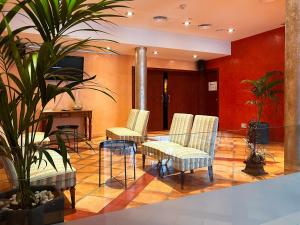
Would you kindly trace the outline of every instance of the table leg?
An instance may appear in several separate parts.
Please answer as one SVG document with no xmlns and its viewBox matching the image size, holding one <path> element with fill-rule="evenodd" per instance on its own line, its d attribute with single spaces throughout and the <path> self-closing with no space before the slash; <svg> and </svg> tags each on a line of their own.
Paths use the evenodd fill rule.
<svg viewBox="0 0 300 225">
<path fill-rule="evenodd" d="M 85 138 L 88 138 L 87 133 L 87 117 L 84 117 L 84 130 Z"/>
<path fill-rule="evenodd" d="M 92 118 L 90 115 L 89 120 L 89 139 L 91 142 L 92 136 Z"/>
<path fill-rule="evenodd" d="M 133 159 L 134 173 L 134 180 L 136 180 L 136 155 L 134 150 L 133 153 Z"/>
<path fill-rule="evenodd" d="M 125 189 L 127 189 L 127 170 L 126 166 L 127 168 L 126 161 L 126 153 L 125 151 L 124 158 L 124 164 L 125 178 Z"/>
<path fill-rule="evenodd" d="M 110 177 L 112 180 L 112 150 L 110 150 Z"/>
<path fill-rule="evenodd" d="M 99 188 L 101 185 L 101 146 L 99 149 Z"/>
</svg>

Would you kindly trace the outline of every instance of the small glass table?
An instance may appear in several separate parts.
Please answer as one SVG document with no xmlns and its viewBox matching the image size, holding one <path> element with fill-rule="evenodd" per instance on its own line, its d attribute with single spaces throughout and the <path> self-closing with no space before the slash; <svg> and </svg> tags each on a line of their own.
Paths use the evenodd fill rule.
<svg viewBox="0 0 300 225">
<path fill-rule="evenodd" d="M 132 152 L 133 154 L 133 169 L 134 175 L 133 179 L 135 180 L 136 178 L 136 153 L 137 147 L 135 142 L 134 141 L 124 140 L 108 140 L 100 143 L 99 148 L 99 187 L 102 185 L 101 180 L 101 169 L 102 157 L 101 150 L 107 150 L 109 151 L 110 159 L 110 178 L 122 184 L 123 184 L 122 180 L 118 179 L 118 178 L 113 176 L 113 156 L 114 154 L 123 155 L 124 161 L 123 159 L 124 165 L 124 185 L 126 189 L 127 187 L 127 180 L 132 178 L 128 178 L 127 175 L 127 156 L 129 155 L 130 156 Z"/>
</svg>

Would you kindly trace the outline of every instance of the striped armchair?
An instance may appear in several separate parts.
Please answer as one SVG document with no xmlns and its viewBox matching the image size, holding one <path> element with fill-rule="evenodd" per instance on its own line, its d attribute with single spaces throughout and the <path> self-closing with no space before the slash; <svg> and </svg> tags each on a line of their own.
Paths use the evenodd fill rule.
<svg viewBox="0 0 300 225">
<path fill-rule="evenodd" d="M 152 144 L 152 148 L 156 148 L 156 151 L 160 151 L 163 158 L 168 159 L 173 161 L 173 167 L 181 172 L 181 186 L 183 189 L 184 181 L 184 175 L 185 171 L 189 171 L 193 172 L 196 168 L 208 167 L 208 173 L 210 181 L 213 181 L 213 163 L 215 151 L 215 146 L 217 134 L 218 126 L 218 118 L 211 116 L 196 115 L 193 124 L 192 128 L 190 132 L 189 139 L 187 146 L 178 145 L 170 146 L 166 148 L 158 143 L 156 145 Z M 147 143 L 143 144 L 143 148 L 148 148 Z"/>
<path fill-rule="evenodd" d="M 169 159 L 168 153 L 172 147 L 176 147 L 187 146 L 191 130 L 193 119 L 193 115 L 190 114 L 174 113 L 169 133 L 169 140 L 167 141 L 151 141 L 147 142 L 142 145 L 143 167 L 144 169 L 145 165 L 145 162 L 146 156 L 150 156 L 150 157 L 154 158 L 160 162 L 165 159 Z"/>
<path fill-rule="evenodd" d="M 147 126 L 150 112 L 149 111 L 141 110 L 137 110 L 135 109 L 130 112 L 127 124 L 127 128 L 117 127 L 119 128 L 110 128 L 106 130 L 106 134 L 108 140 L 110 138 L 113 140 L 131 140 L 139 144 L 143 143 L 147 134 Z"/>
<path fill-rule="evenodd" d="M 132 131 L 134 129 L 138 115 L 140 110 L 136 109 L 131 109 L 129 113 L 127 122 L 126 127 L 115 127 L 107 129 L 106 130 L 106 135 L 107 139 L 111 138 L 113 137 L 115 133 L 121 132 Z"/>
<path fill-rule="evenodd" d="M 56 166 L 57 171 L 53 168 L 45 157 L 42 161 L 40 167 L 38 167 L 38 163 L 31 166 L 31 171 L 30 178 L 32 186 L 38 186 L 42 185 L 49 186 L 55 186 L 58 191 L 70 190 L 72 208 L 75 209 L 75 197 L 76 175 L 76 169 L 69 166 L 65 169 L 62 158 L 59 154 L 54 151 L 48 150 L 49 154 L 51 155 Z M 18 185 L 17 178 L 17 174 L 14 167 L 12 162 L 8 159 L 4 157 L 0 157 L 0 159 L 10 182 L 15 189 Z M 44 139 L 41 137 L 37 138 L 37 143 Z M 0 126 L 0 135 L 4 135 Z"/>
</svg>

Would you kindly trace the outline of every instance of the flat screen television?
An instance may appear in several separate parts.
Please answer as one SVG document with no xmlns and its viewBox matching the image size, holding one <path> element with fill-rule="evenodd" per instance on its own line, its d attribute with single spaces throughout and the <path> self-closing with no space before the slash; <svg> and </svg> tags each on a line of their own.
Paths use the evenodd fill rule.
<svg viewBox="0 0 300 225">
<path fill-rule="evenodd" d="M 55 75 L 64 75 L 64 76 L 63 80 L 58 77 L 53 76 L 48 78 L 48 80 L 56 80 L 75 81 L 82 80 L 83 78 L 84 57 L 74 56 L 66 56 L 56 64 L 48 71 Z M 62 69 L 71 69 L 67 71 Z"/>
</svg>

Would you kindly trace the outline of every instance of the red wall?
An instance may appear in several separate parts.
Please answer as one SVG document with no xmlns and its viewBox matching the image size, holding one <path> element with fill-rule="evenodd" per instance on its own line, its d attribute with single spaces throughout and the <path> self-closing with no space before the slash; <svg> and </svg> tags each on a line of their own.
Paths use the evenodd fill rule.
<svg viewBox="0 0 300 225">
<path fill-rule="evenodd" d="M 247 89 L 247 84 L 241 84 L 241 81 L 245 79 L 256 79 L 264 75 L 267 71 L 278 70 L 284 71 L 284 55 L 285 35 L 284 28 L 279 28 L 274 30 L 273 30 L 240 40 L 232 42 L 232 52 L 231 56 L 224 57 L 208 61 L 207 66 L 209 68 L 219 70 L 219 79 L 220 107 L 219 105 L 220 127 L 222 130 L 233 129 L 241 129 L 241 124 L 255 118 L 256 113 L 255 106 L 247 105 L 244 103 L 251 98 L 251 93 Z M 282 126 L 284 121 L 283 108 L 283 94 L 281 94 L 277 109 L 273 106 L 268 106 L 262 120 L 269 123 L 271 127 L 275 127 Z M 274 128 L 271 134 L 274 137 L 283 137 L 283 128 Z"/>
</svg>

